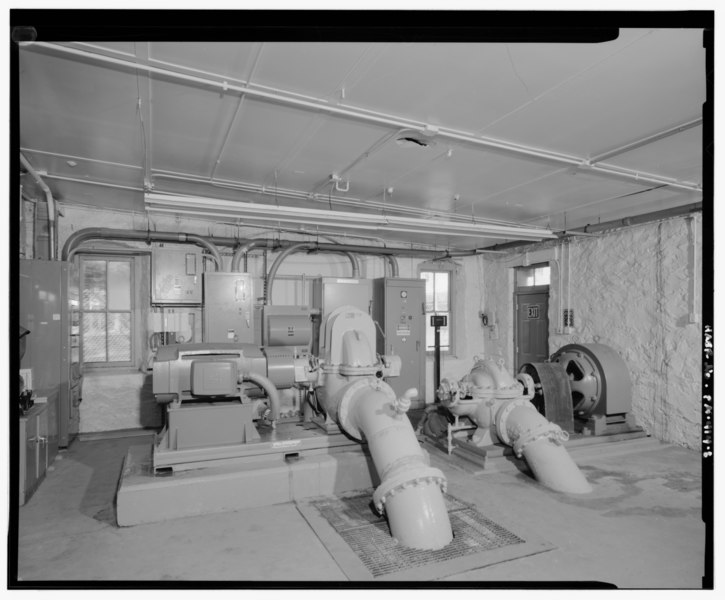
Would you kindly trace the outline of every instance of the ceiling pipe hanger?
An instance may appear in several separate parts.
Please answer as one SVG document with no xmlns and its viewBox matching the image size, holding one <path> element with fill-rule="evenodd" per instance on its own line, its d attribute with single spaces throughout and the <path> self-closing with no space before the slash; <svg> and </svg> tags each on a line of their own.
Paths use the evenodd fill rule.
<svg viewBox="0 0 725 600">
<path fill-rule="evenodd" d="M 38 41 L 19 43 L 22 48 L 42 48 L 82 57 L 135 70 L 141 70 L 213 88 L 218 88 L 303 109 L 389 126 L 398 129 L 410 129 L 428 135 L 431 131 L 431 125 L 365 109 L 338 104 L 334 105 L 319 99 L 310 100 L 242 85 L 232 84 L 225 80 L 218 80 L 185 74 L 170 69 L 151 66 L 58 44 Z M 652 174 L 597 163 L 585 158 L 512 143 L 443 127 L 436 127 L 434 133 L 436 137 L 457 141 L 462 143 L 510 153 L 516 155 L 594 171 L 611 177 L 650 183 L 658 183 L 702 193 L 701 185 Z"/>
</svg>

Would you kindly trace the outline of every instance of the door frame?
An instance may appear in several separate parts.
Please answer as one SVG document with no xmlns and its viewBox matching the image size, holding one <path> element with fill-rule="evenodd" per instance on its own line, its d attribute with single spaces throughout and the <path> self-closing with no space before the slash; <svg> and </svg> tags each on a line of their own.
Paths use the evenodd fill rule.
<svg viewBox="0 0 725 600">
<path fill-rule="evenodd" d="M 545 293 L 547 296 L 547 323 L 551 295 L 550 294 L 550 285 L 546 285 L 523 287 L 516 287 L 514 274 L 513 311 L 513 359 L 514 371 L 517 373 L 521 365 L 518 364 L 519 358 L 518 332 L 519 327 L 518 322 L 518 311 L 519 297 L 527 295 Z M 550 323 L 547 329 L 547 355 L 551 346 L 549 344 Z"/>
</svg>

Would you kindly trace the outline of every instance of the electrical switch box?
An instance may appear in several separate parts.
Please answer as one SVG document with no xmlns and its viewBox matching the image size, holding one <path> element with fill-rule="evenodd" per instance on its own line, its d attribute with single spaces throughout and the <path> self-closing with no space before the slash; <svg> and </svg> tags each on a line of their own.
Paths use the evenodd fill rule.
<svg viewBox="0 0 725 600">
<path fill-rule="evenodd" d="M 154 248 L 152 256 L 152 304 L 200 304 L 202 300 L 202 284 L 203 258 L 201 249 L 193 247 L 181 249 L 171 249 L 164 247 Z"/>
<path fill-rule="evenodd" d="M 357 308 L 368 314 L 372 314 L 373 280 L 352 278 L 334 277 L 319 277 L 312 279 L 312 308 L 319 312 L 316 323 L 316 331 L 313 335 L 313 354 L 320 354 L 320 348 L 324 346 L 323 334 L 320 330 L 320 324 L 325 322 L 327 316 L 339 307 L 349 305 Z"/>
<path fill-rule="evenodd" d="M 203 315 L 203 341 L 207 343 L 254 343 L 255 339 L 254 316 L 254 300 L 252 276 L 246 273 L 207 272 L 203 274 L 203 296 L 204 300 Z"/>
<path fill-rule="evenodd" d="M 409 389 L 415 387 L 418 391 L 418 399 L 412 407 L 419 408 L 424 406 L 426 389 L 425 364 L 426 355 L 425 346 L 425 280 L 409 278 L 378 278 L 373 281 L 373 318 L 378 323 L 377 340 L 377 350 L 378 354 L 397 355 L 401 358 L 401 376 L 388 378 L 387 382 L 399 396 Z"/>
</svg>

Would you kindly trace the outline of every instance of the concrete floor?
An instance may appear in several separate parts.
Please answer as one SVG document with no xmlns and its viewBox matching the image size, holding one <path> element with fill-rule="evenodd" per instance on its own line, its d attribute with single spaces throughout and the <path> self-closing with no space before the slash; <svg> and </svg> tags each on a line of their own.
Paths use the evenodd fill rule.
<svg viewBox="0 0 725 600">
<path fill-rule="evenodd" d="M 498 582 L 603 582 L 623 588 L 700 589 L 704 570 L 705 527 L 701 519 L 701 465 L 698 453 L 646 438 L 571 447 L 570 453 L 595 488 L 592 494 L 574 497 L 547 490 L 530 478 L 521 462 L 505 457 L 489 458 L 484 470 L 472 468 L 470 463 L 452 462 L 435 448 L 429 448 L 432 463 L 446 472 L 450 495 L 475 504 L 479 511 L 495 520 L 496 515 L 555 546 L 553 550 L 442 578 L 443 582 Z M 312 582 L 346 581 L 346 576 L 292 503 L 123 528 L 115 525 L 114 497 L 126 448 L 151 438 L 130 437 L 76 442 L 60 455 L 37 492 L 19 512 L 18 576 L 22 581 L 163 581 Z"/>
</svg>

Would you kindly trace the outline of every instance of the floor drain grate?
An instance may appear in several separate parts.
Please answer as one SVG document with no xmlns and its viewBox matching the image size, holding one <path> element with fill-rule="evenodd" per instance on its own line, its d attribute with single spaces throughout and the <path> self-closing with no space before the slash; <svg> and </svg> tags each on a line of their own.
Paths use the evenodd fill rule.
<svg viewBox="0 0 725 600">
<path fill-rule="evenodd" d="M 342 498 L 324 498 L 311 503 L 347 544 L 374 577 L 379 577 L 410 569 L 452 560 L 513 545 L 526 543 L 524 539 L 479 513 L 476 509 L 449 496 L 445 496 L 454 535 L 453 541 L 441 550 L 417 550 L 401 546 L 391 536 L 387 521 L 373 512 L 370 500 L 370 494 L 366 495 Z"/>
</svg>

